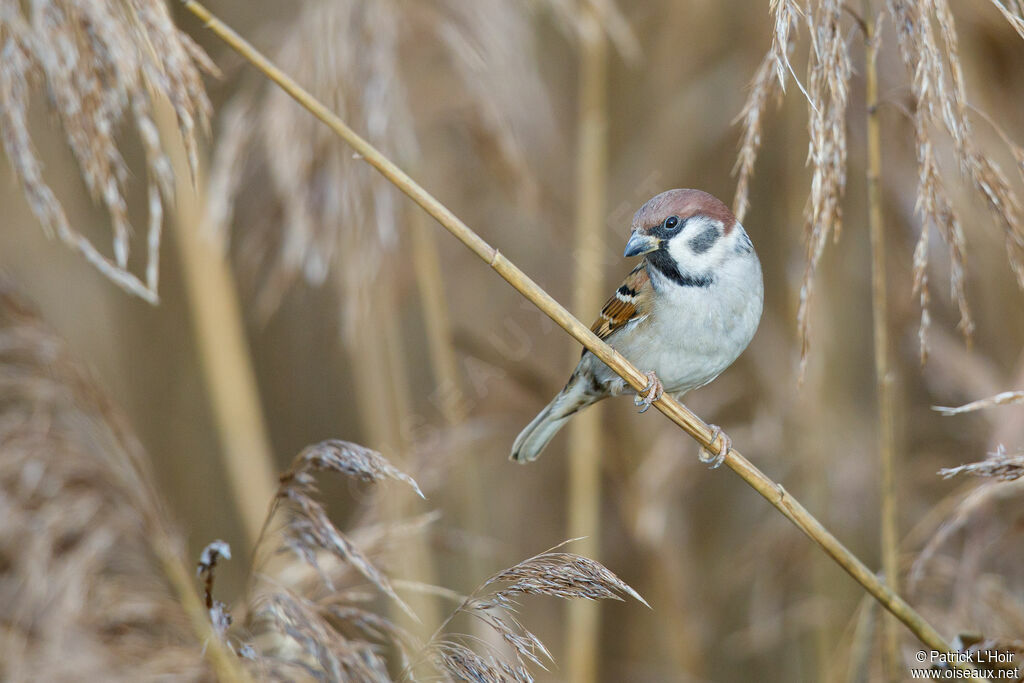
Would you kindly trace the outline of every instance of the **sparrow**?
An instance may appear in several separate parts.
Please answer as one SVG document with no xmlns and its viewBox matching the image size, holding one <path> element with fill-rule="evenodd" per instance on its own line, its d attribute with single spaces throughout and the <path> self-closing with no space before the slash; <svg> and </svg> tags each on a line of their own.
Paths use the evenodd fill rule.
<svg viewBox="0 0 1024 683">
<path fill-rule="evenodd" d="M 586 349 L 564 388 L 522 431 L 513 444 L 510 459 L 523 464 L 536 459 L 562 426 L 577 412 L 605 398 L 630 392 L 643 413 L 665 393 L 677 398 L 712 381 L 738 358 L 755 334 L 763 310 L 763 281 L 760 263 L 748 235 L 727 206 L 710 194 L 696 189 L 672 189 L 650 199 L 635 214 L 623 257 L 644 256 L 607 302 L 590 330 L 647 374 L 648 384 L 639 394 L 603 362 Z M 701 460 L 719 466 L 731 446 L 723 434 L 720 452 L 713 456 L 701 450 Z M 722 431 L 713 424 L 714 441 Z"/>
</svg>

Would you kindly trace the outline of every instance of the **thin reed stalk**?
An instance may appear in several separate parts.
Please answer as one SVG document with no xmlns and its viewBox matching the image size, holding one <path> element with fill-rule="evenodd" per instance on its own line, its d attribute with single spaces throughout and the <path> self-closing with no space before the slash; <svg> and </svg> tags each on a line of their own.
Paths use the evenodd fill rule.
<svg viewBox="0 0 1024 683">
<path fill-rule="evenodd" d="M 448 424 L 458 424 L 465 416 L 462 385 L 458 368 L 458 361 L 452 339 L 447 301 L 438 248 L 432 232 L 424 221 L 421 213 L 409 217 L 412 249 L 412 256 L 432 373 L 439 397 L 439 404 L 442 415 Z"/>
<path fill-rule="evenodd" d="M 170 104 L 160 100 L 155 107 L 155 120 L 169 157 L 178 189 L 175 195 L 175 234 L 203 374 L 219 442 L 220 452 L 232 499 L 244 531 L 247 548 L 254 548 L 263 525 L 266 501 L 273 498 L 277 479 L 269 437 L 259 400 L 259 391 L 245 335 L 243 320 L 228 261 L 212 244 L 203 239 L 200 228 L 205 216 L 201 168 L 195 168 L 197 183 L 191 187 L 192 175 L 185 147 L 180 143 Z"/>
<path fill-rule="evenodd" d="M 394 403 L 396 420 L 391 426 L 395 441 L 395 454 L 406 467 L 418 466 L 413 461 L 414 451 L 405 429 L 413 412 L 410 398 L 413 394 L 406 363 L 407 355 L 403 344 L 396 296 L 390 295 L 390 304 L 386 307 L 381 324 L 383 344 L 386 350 L 386 364 L 391 383 L 391 393 Z M 438 585 L 436 562 L 429 534 L 423 534 L 411 541 L 409 549 L 410 559 L 408 565 L 415 574 L 416 579 L 427 585 Z M 437 596 L 425 593 L 409 597 L 425 632 L 433 625 L 441 622 L 444 616 Z M 406 497 L 398 507 L 395 522 L 399 523 L 413 514 L 412 501 Z"/>
<path fill-rule="evenodd" d="M 193 0 L 183 0 L 186 8 L 206 24 L 207 28 L 274 82 L 351 146 L 363 159 L 421 207 L 519 292 L 626 381 L 633 389 L 640 390 L 648 383 L 647 377 L 630 362 L 600 339 L 522 271 L 471 229 L 450 210 L 260 53 L 232 29 L 215 17 L 201 4 Z M 883 606 L 900 620 L 929 648 L 952 655 L 954 651 L 934 627 L 882 581 L 779 484 L 770 479 L 735 449 L 729 449 L 724 460 L 725 464 L 801 530 Z M 655 407 L 706 449 L 715 453 L 724 445 L 725 439 L 685 406 L 669 396 L 664 396 L 654 403 Z"/>
<path fill-rule="evenodd" d="M 379 323 L 373 325 L 359 324 L 346 331 L 345 348 L 352 373 L 355 392 L 362 400 L 357 402 L 359 419 L 366 443 L 379 452 L 388 453 L 394 452 L 399 446 L 396 427 L 398 419 L 390 393 L 392 385 L 388 370 L 387 360 L 388 354 L 383 344 Z M 380 310 L 392 305 L 384 295 L 379 298 Z"/>
<path fill-rule="evenodd" d="M 437 241 L 422 212 L 414 212 L 409 216 L 412 257 L 435 389 L 434 397 L 446 427 L 453 430 L 463 423 L 468 413 L 464 386 L 459 370 L 451 329 L 448 306 Z M 453 455 L 458 466 L 452 474 L 452 489 L 460 499 L 462 524 L 469 533 L 480 537 L 484 531 L 486 510 L 483 499 L 483 489 L 477 460 L 469 449 L 460 445 L 461 452 Z M 469 557 L 466 564 L 466 575 L 479 577 L 483 572 L 475 554 Z"/>
<path fill-rule="evenodd" d="M 880 470 L 881 530 L 881 553 L 884 578 L 892 592 L 898 592 L 899 544 L 896 501 L 895 462 L 896 452 L 894 419 L 895 397 L 889 354 L 890 347 L 887 306 L 886 250 L 880 181 L 881 175 L 881 126 L 879 118 L 878 63 L 879 38 L 876 33 L 876 20 L 872 0 L 863 0 L 862 28 L 864 33 L 866 64 L 866 128 L 867 158 L 866 175 L 868 214 L 872 264 L 872 309 Z M 884 648 L 883 669 L 890 680 L 899 680 L 901 675 L 898 627 L 893 619 L 885 618 L 883 624 Z"/>
<path fill-rule="evenodd" d="M 391 399 L 392 382 L 389 374 L 388 353 L 382 342 L 378 325 L 362 324 L 348 330 L 345 346 L 353 378 L 352 382 L 356 395 L 363 400 L 358 401 L 360 422 L 363 434 L 361 441 L 380 453 L 388 453 L 402 467 L 408 466 L 403 457 L 396 458 L 400 441 L 397 428 L 398 417 L 395 404 Z M 389 616 L 394 622 L 407 626 L 413 622 L 401 605 L 389 602 L 388 606 Z M 390 519 L 400 519 L 403 512 L 398 500 L 389 498 L 386 513 Z M 386 297 L 381 297 L 382 308 L 391 305 Z M 420 605 L 415 605 L 412 612 L 416 612 Z"/>
<path fill-rule="evenodd" d="M 366 440 L 376 451 L 387 454 L 403 468 L 412 469 L 410 445 L 403 434 L 402 424 L 411 415 L 409 382 L 405 367 L 392 278 L 384 274 L 377 279 L 373 320 L 365 318 L 351 329 L 346 345 L 356 394 L 360 399 L 360 417 Z M 443 618 L 434 595 L 412 595 L 408 602 L 421 623 L 415 624 L 399 606 L 392 606 L 392 619 L 412 631 L 427 629 L 423 635 Z M 411 540 L 405 565 L 420 583 L 435 585 L 433 561 L 428 542 L 423 538 Z M 406 500 L 390 499 L 385 513 L 395 522 L 407 517 L 410 511 Z"/>
<path fill-rule="evenodd" d="M 607 42 L 599 13 L 590 0 L 580 3 L 577 35 L 579 56 L 575 232 L 573 310 L 585 315 L 598 310 L 603 302 L 602 257 L 608 158 L 607 143 Z M 568 538 L 581 538 L 579 553 L 591 557 L 599 556 L 601 540 L 601 405 L 596 405 L 570 422 L 568 441 L 569 469 L 568 510 Z M 566 636 L 568 655 L 567 679 L 575 683 L 589 683 L 597 679 L 598 646 L 600 627 L 600 606 L 597 602 L 574 601 L 569 603 Z M 578 363 L 578 351 L 573 347 L 571 363 Z"/>
</svg>

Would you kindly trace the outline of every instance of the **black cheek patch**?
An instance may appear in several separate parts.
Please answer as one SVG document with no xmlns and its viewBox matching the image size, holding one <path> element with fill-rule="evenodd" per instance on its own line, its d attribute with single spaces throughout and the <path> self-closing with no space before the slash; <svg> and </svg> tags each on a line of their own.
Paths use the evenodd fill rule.
<svg viewBox="0 0 1024 683">
<path fill-rule="evenodd" d="M 697 254 L 701 254 L 709 250 L 718 239 L 720 235 L 717 227 L 708 227 L 703 232 L 689 240 L 688 244 L 691 250 Z"/>
</svg>

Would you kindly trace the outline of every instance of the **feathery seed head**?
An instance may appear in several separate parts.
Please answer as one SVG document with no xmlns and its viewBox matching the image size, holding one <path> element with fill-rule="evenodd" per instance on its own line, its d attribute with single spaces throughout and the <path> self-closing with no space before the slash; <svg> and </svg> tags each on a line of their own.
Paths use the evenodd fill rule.
<svg viewBox="0 0 1024 683">
<path fill-rule="evenodd" d="M 206 125 L 210 109 L 199 71 L 216 72 L 212 63 L 189 37 L 176 29 L 162 0 L 120 0 L 116 2 L 42 0 L 30 4 L 7 1 L 0 3 L 0 132 L 5 153 L 23 188 L 30 207 L 46 231 L 78 251 L 102 273 L 124 289 L 150 302 L 157 301 L 159 245 L 164 203 L 172 197 L 173 173 L 163 152 L 152 113 L 155 98 L 167 99 L 174 112 L 194 173 L 198 163 L 196 127 Z M 46 101 L 59 122 L 90 194 L 108 210 L 113 226 L 113 258 L 106 256 L 76 229 L 43 176 L 43 164 L 34 145 L 30 111 L 34 93 L 46 91 Z M 133 128 L 145 151 L 149 216 L 146 271 L 143 279 L 129 271 L 128 262 L 133 230 L 129 220 L 126 196 L 131 172 L 118 147 L 118 137 L 126 124 Z"/>
</svg>

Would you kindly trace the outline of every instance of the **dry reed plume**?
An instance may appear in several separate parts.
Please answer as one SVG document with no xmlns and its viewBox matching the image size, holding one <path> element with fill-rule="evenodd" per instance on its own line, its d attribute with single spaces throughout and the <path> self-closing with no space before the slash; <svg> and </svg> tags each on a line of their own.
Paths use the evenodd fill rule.
<svg viewBox="0 0 1024 683">
<path fill-rule="evenodd" d="M 534 681 L 528 666 L 545 667 L 545 661 L 554 662 L 553 657 L 543 643 L 516 618 L 521 596 L 534 595 L 554 597 L 566 600 L 622 600 L 625 595 L 647 604 L 640 595 L 599 563 L 575 554 L 560 552 L 555 548 L 521 562 L 490 577 L 459 606 L 439 628 L 425 648 L 425 655 L 439 671 L 464 681 Z M 511 653 L 511 657 L 502 654 L 499 649 L 477 638 L 447 631 L 449 626 L 458 615 L 466 615 L 486 625 L 497 635 Z M 487 646 L 487 654 L 477 653 L 471 646 L 476 643 Z"/>
<path fill-rule="evenodd" d="M 0 279 L 0 515 L 0 639 L 0 677 L 9 681 L 62 680 L 135 680 L 169 675 L 184 680 L 201 680 L 209 673 L 202 657 L 203 639 L 212 635 L 181 560 L 182 540 L 166 521 L 166 515 L 150 482 L 139 443 L 125 427 L 123 419 L 77 364 L 62 343 L 19 298 L 8 281 Z M 216 660 L 219 647 L 209 648 Z M 218 672 L 230 673 L 230 664 Z"/>
<path fill-rule="evenodd" d="M 354 529 L 351 535 L 364 537 L 358 545 L 332 523 L 316 496 L 314 473 L 337 473 L 368 484 L 388 479 L 404 482 L 420 493 L 417 484 L 376 452 L 345 441 L 327 441 L 304 450 L 281 478 L 281 486 L 270 513 L 264 545 L 293 553 L 312 574 L 295 565 L 278 566 L 272 575 L 263 576 L 248 599 L 246 628 L 226 637 L 247 660 L 252 672 L 277 681 L 302 674 L 328 680 L 392 681 L 392 672 L 402 672 L 398 679 L 418 680 L 418 671 L 430 666 L 430 676 L 482 681 L 533 681 L 528 667 L 553 660 L 546 646 L 513 615 L 522 596 L 537 595 L 583 600 L 619 599 L 627 595 L 644 602 L 637 593 L 599 563 L 571 553 L 548 551 L 495 574 L 467 599 L 440 588 L 402 584 L 405 588 L 457 597 L 462 601 L 426 644 L 374 609 L 373 598 L 355 579 L 358 574 L 377 591 L 409 609 L 397 594 L 390 579 L 370 559 L 387 537 L 407 538 L 406 533 L 423 533 L 423 524 L 414 520 L 407 530 L 391 521 L 381 529 Z M 477 637 L 451 632 L 450 625 L 458 615 L 468 615 L 493 630 L 509 652 Z M 212 597 L 212 574 L 216 554 L 224 555 L 224 547 L 213 543 L 204 553 L 199 567 L 207 587 L 207 600 L 213 619 L 224 623 L 223 611 Z M 283 505 L 285 514 L 279 529 L 270 524 Z M 396 657 L 389 667 L 388 651 Z"/>
<path fill-rule="evenodd" d="M 951 468 L 944 468 L 938 472 L 942 477 L 947 479 L 962 474 L 970 474 L 974 476 L 994 478 L 1003 481 L 1012 481 L 1024 476 L 1024 453 L 1019 453 L 1015 455 L 1009 455 L 1001 444 L 995 451 L 989 454 L 985 460 Z"/>
<path fill-rule="evenodd" d="M 974 401 L 958 407 L 948 407 L 936 406 L 932 408 L 944 416 L 950 416 L 972 412 L 997 406 L 1024 404 L 1024 392 L 1018 391 L 1009 391 L 1007 392 L 1002 392 L 991 397 Z"/>
<path fill-rule="evenodd" d="M 396 594 L 387 578 L 331 523 L 324 508 L 315 498 L 317 491 L 313 474 L 317 472 L 337 472 L 367 483 L 375 483 L 385 479 L 394 479 L 408 484 L 422 497 L 422 493 L 414 480 L 391 465 L 378 453 L 354 444 L 338 441 L 328 441 L 307 449 L 297 456 L 291 468 L 282 475 L 275 505 L 282 503 L 292 508 L 283 535 L 283 543 L 312 566 L 318 566 L 314 549 L 330 552 L 340 561 L 349 564 L 411 615 L 411 610 Z M 331 585 L 325 574 L 325 583 Z"/>
<path fill-rule="evenodd" d="M 164 204 L 172 198 L 173 174 L 162 149 L 152 112 L 154 95 L 171 101 L 193 172 L 198 164 L 196 128 L 206 125 L 210 108 L 199 70 L 213 73 L 217 70 L 191 38 L 176 29 L 162 0 L 125 0 L 115 3 L 50 0 L 28 4 L 5 0 L 0 3 L 0 130 L 6 155 L 23 188 L 30 207 L 46 231 L 78 251 L 103 274 L 128 291 L 154 304 L 157 300 L 160 246 Z M 39 93 L 61 126 L 84 182 L 95 201 L 101 202 L 110 215 L 113 232 L 113 259 L 103 254 L 68 216 L 44 177 L 43 165 L 32 138 L 40 134 L 30 122 Z M 144 279 L 131 272 L 129 261 L 132 233 L 127 196 L 132 173 L 120 151 L 123 129 L 130 124 L 142 145 L 146 159 L 148 218 Z"/>
<path fill-rule="evenodd" d="M 524 180 L 523 137 L 546 120 L 547 103 L 529 47 L 531 41 L 525 4 L 492 0 L 470 3 L 440 0 L 410 5 L 392 0 L 308 1 L 274 48 L 275 60 L 333 109 L 365 130 L 370 140 L 404 163 L 414 164 L 419 157 L 419 135 L 439 128 L 439 119 L 455 117 L 496 149 L 502 161 Z M 257 313 L 266 318 L 288 288 L 299 279 L 316 286 L 331 278 L 336 284 L 347 330 L 369 310 L 371 285 L 406 231 L 407 209 L 393 189 L 277 88 L 241 92 L 225 108 L 211 173 L 208 214 L 223 240 L 233 221 L 246 227 L 238 233 L 240 261 L 257 283 Z M 430 79 L 433 100 L 438 90 L 449 94 L 444 103 L 410 100 L 418 80 Z M 451 70 L 422 72 L 422 63 L 447 62 Z M 243 191 L 257 179 L 260 191 Z"/>
<path fill-rule="evenodd" d="M 946 242 L 949 255 L 951 296 L 960 313 L 960 330 L 969 338 L 975 327 L 965 288 L 966 240 L 962 219 L 952 200 L 938 158 L 939 150 L 951 146 L 961 176 L 987 205 L 1005 237 L 1007 257 L 1020 286 L 1024 288 L 1024 220 L 1020 198 L 998 165 L 980 149 L 974 133 L 953 15 L 946 0 L 929 3 L 906 0 L 889 0 L 886 11 L 875 17 L 860 17 L 850 10 L 852 25 L 871 21 L 877 34 L 887 18 L 895 29 L 900 53 L 909 73 L 912 102 L 909 115 L 913 124 L 919 181 L 916 207 L 922 224 L 913 259 L 913 287 L 922 307 L 919 334 L 922 359 L 927 359 L 931 296 L 928 283 L 929 231 L 934 226 Z M 828 240 L 841 226 L 843 194 L 846 182 L 846 134 L 847 86 L 851 73 L 844 4 L 833 0 L 799 3 L 794 0 L 773 0 L 770 7 L 774 23 L 772 46 L 754 76 L 747 101 L 738 118 L 744 131 L 736 166 L 737 184 L 734 207 L 741 218 L 749 206 L 749 186 L 761 140 L 764 113 L 773 95 L 781 92 L 791 74 L 808 101 L 809 131 L 808 165 L 812 168 L 811 190 L 805 212 L 807 231 L 807 264 L 801 289 L 798 322 L 802 347 L 802 368 L 806 363 L 810 331 L 810 302 L 813 295 L 816 269 Z M 790 59 L 802 22 L 809 37 L 807 88 L 800 84 Z M 1020 8 L 993 1 L 1017 32 L 1021 30 Z M 1024 173 L 1021 150 L 997 127 Z M 903 104 L 883 99 L 882 104 Z"/>
<path fill-rule="evenodd" d="M 925 546 L 915 563 L 915 578 L 920 581 L 923 569 L 946 541 L 965 526 L 969 519 L 993 500 L 1013 495 L 1016 489 L 1009 489 L 996 483 L 991 483 L 968 492 L 957 504 L 954 511 Z M 984 460 L 939 470 L 938 474 L 946 479 L 965 474 L 986 479 L 993 479 L 997 482 L 1015 482 L 1024 475 L 1024 453 L 1009 454 L 1003 444 L 998 444 L 993 452 L 988 453 Z M 994 408 L 1000 406 L 1024 404 L 1024 392 L 1002 392 L 993 396 L 956 407 L 932 407 L 946 417 L 950 417 Z"/>
<path fill-rule="evenodd" d="M 246 618 L 243 630 L 227 634 L 227 641 L 246 657 L 253 673 L 270 680 L 285 680 L 305 676 L 330 680 L 391 681 L 383 645 L 392 646 L 401 658 L 398 669 L 404 665 L 417 640 L 388 618 L 373 611 L 375 591 L 410 609 L 396 593 L 388 576 L 370 559 L 384 535 L 408 539 L 407 533 L 422 533 L 423 524 L 413 522 L 408 530 L 393 522 L 381 530 L 354 529 L 353 540 L 331 522 L 319 498 L 314 474 L 334 472 L 371 485 L 387 479 L 404 482 L 420 493 L 417 484 L 376 452 L 352 443 L 334 440 L 308 447 L 296 457 L 290 469 L 281 475 L 281 482 L 267 520 L 253 571 L 265 572 L 254 577 L 244 604 Z M 269 562 L 268 554 L 286 553 L 294 559 L 289 562 Z M 375 590 L 368 591 L 361 581 L 367 582 Z"/>
</svg>

